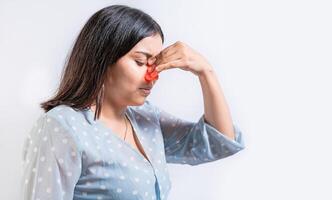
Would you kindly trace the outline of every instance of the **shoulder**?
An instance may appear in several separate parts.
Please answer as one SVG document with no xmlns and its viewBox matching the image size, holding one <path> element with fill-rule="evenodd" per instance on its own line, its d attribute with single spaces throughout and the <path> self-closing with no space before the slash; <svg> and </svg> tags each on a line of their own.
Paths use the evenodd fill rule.
<svg viewBox="0 0 332 200">
<path fill-rule="evenodd" d="M 84 116 L 81 111 L 73 109 L 72 107 L 65 105 L 58 105 L 47 112 L 40 115 L 36 122 L 35 123 L 33 129 L 30 131 L 38 133 L 45 132 L 45 134 L 57 133 L 58 135 L 61 133 L 68 135 L 72 135 L 72 134 L 79 125 L 80 127 L 82 123 L 86 123 L 84 119 Z"/>
</svg>

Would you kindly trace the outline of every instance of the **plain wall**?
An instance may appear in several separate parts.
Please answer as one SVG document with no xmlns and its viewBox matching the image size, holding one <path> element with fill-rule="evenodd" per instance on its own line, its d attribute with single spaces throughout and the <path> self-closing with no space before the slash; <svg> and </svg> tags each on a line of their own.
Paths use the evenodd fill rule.
<svg viewBox="0 0 332 200">
<path fill-rule="evenodd" d="M 244 135 L 246 149 L 230 157 L 214 162 L 193 167 L 186 165 L 169 165 L 172 182 L 172 188 L 169 199 L 174 200 L 188 199 L 233 200 L 254 199 L 258 200 L 303 199 L 332 199 L 331 189 L 332 171 L 331 152 L 332 126 L 331 86 L 332 48 L 332 7 L 330 2 L 318 0 L 304 1 L 295 0 L 263 1 L 256 0 L 250 1 L 191 1 L 187 0 L 149 1 L 29 1 L 1 0 L 0 5 L 0 49 L 1 129 L 0 152 L 1 161 L 0 170 L 0 199 L 18 199 L 23 140 L 42 111 L 38 104 L 51 96 L 57 87 L 65 59 L 74 40 L 87 19 L 95 12 L 103 7 L 117 3 L 129 5 L 139 8 L 148 13 L 158 21 L 162 27 L 166 38 L 165 47 L 179 40 L 184 42 L 205 56 L 215 69 L 232 114 L 233 121 L 238 124 Z M 204 113 L 202 92 L 197 77 L 189 72 L 178 69 L 163 71 L 152 93 L 148 98 L 153 103 L 181 118 L 196 121 Z"/>
</svg>

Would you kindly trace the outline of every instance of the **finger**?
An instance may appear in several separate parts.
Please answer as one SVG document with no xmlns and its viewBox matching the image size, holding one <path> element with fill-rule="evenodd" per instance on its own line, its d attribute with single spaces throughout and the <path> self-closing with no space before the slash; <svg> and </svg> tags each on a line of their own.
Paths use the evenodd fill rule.
<svg viewBox="0 0 332 200">
<path fill-rule="evenodd" d="M 167 57 L 163 57 L 162 60 L 156 61 L 155 65 L 162 65 L 173 61 L 178 60 L 182 58 L 182 56 L 176 52 L 172 53 L 174 54 L 171 54 Z"/>
<path fill-rule="evenodd" d="M 147 65 L 152 65 L 154 62 L 155 64 L 156 58 L 157 57 L 152 57 L 148 59 Z"/>
<path fill-rule="evenodd" d="M 174 45 L 175 44 L 171 45 L 166 48 L 159 53 L 156 57 L 156 63 L 157 65 L 161 63 L 162 60 L 170 55 L 174 54 L 177 50 L 174 46 Z"/>
<path fill-rule="evenodd" d="M 155 70 L 158 72 L 160 72 L 167 69 L 179 67 L 180 67 L 180 69 L 183 64 L 183 63 L 181 59 L 176 59 L 178 60 L 174 60 L 170 62 L 163 64 L 157 66 Z"/>
</svg>

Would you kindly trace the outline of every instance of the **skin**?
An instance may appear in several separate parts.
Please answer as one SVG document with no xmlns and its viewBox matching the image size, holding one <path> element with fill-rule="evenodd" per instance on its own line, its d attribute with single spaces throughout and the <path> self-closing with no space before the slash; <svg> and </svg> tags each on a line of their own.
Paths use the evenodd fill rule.
<svg viewBox="0 0 332 200">
<path fill-rule="evenodd" d="M 143 94 L 140 88 L 149 86 L 152 87 L 155 83 L 154 81 L 146 84 L 144 77 L 146 73 L 148 60 L 151 59 L 160 53 L 162 49 L 162 40 L 159 34 L 144 38 L 139 42 L 126 54 L 119 59 L 117 61 L 113 66 L 110 66 L 107 72 L 107 79 L 104 83 L 104 96 L 102 108 L 99 119 L 115 133 L 119 135 L 119 137 L 124 138 L 124 133 L 126 129 L 125 119 L 128 126 L 131 123 L 124 117 L 127 106 L 136 106 L 144 104 L 144 102 L 147 96 Z M 132 135 L 132 131 L 129 126 L 127 134 L 126 140 L 133 144 L 134 139 Z M 91 105 L 91 109 L 94 113 L 96 109 L 95 105 Z"/>
<path fill-rule="evenodd" d="M 166 70 L 177 68 L 191 72 L 199 78 L 203 95 L 204 103 L 204 120 L 233 141 L 235 138 L 231 115 L 221 87 L 218 81 L 218 77 L 213 68 L 203 56 L 184 43 L 179 41 L 162 50 L 162 41 L 159 35 L 154 36 L 148 37 L 143 39 L 128 53 L 117 61 L 114 66 L 110 67 L 109 76 L 105 85 L 105 97 L 102 108 L 100 120 L 112 127 L 118 133 L 123 133 L 125 129 L 123 118 L 125 109 L 129 105 L 142 105 L 146 98 L 138 88 L 148 86 L 153 86 L 155 82 L 148 84 L 143 80 L 147 69 L 147 64 L 157 64 L 156 70 L 160 73 Z M 151 56 L 148 56 L 142 53 L 137 53 L 137 51 L 146 52 Z M 142 67 L 137 62 L 137 61 L 142 62 Z M 94 110 L 93 105 L 90 109 Z"/>
</svg>

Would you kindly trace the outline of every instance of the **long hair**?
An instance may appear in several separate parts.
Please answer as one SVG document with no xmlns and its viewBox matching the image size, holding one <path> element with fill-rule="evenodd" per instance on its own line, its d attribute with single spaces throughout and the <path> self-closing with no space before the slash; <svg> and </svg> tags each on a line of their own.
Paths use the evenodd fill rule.
<svg viewBox="0 0 332 200">
<path fill-rule="evenodd" d="M 164 42 L 164 35 L 158 23 L 149 15 L 138 9 L 123 5 L 113 5 L 104 8 L 98 11 L 89 18 L 79 34 L 65 63 L 61 76 L 60 84 L 54 96 L 48 100 L 40 104 L 41 108 L 46 112 L 58 105 L 67 105 L 76 110 L 85 109 L 95 102 L 96 108 L 94 119 L 99 118 L 101 110 L 104 93 L 103 85 L 107 77 L 107 69 L 119 59 L 131 50 L 143 38 L 159 34 Z"/>
</svg>

